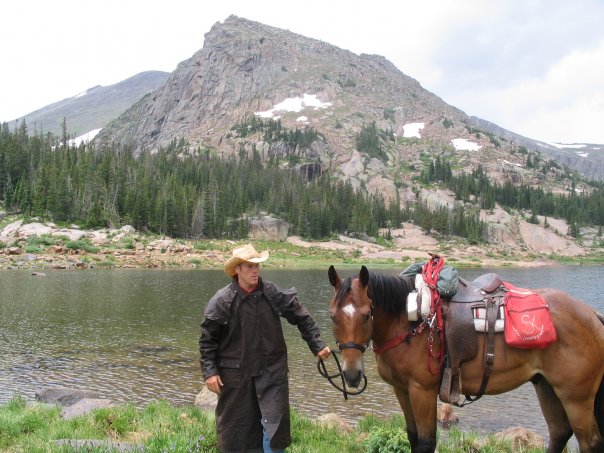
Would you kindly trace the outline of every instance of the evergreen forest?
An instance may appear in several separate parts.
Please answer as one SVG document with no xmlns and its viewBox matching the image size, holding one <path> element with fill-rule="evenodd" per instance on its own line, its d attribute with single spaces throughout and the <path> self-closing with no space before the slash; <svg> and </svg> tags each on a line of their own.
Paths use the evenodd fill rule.
<svg viewBox="0 0 604 453">
<path fill-rule="evenodd" d="M 185 141 L 174 142 L 154 154 L 144 152 L 136 155 L 131 149 L 111 147 L 93 149 L 84 144 L 70 147 L 66 135 L 59 139 L 51 135 L 29 135 L 24 121 L 12 132 L 5 122 L 0 129 L 0 201 L 5 211 L 48 220 L 60 224 L 77 224 L 88 229 L 129 224 L 137 229 L 178 238 L 242 238 L 248 235 L 250 217 L 266 211 L 290 223 L 290 233 L 313 239 L 323 239 L 338 233 L 362 233 L 377 237 L 379 228 L 393 228 L 405 221 L 411 221 L 429 231 L 467 238 L 470 243 L 483 242 L 485 225 L 479 220 L 478 206 L 463 204 L 451 211 L 445 208 L 431 211 L 421 204 L 402 206 L 398 198 L 388 203 L 380 195 L 354 190 L 352 184 L 325 173 L 309 181 L 287 163 L 274 157 L 264 162 L 257 153 L 224 159 L 204 149 L 190 155 Z M 552 195 L 535 188 L 493 185 L 480 170 L 454 177 L 445 163 L 438 160 L 433 172 L 423 173 L 417 184 L 443 184 L 452 189 L 461 200 L 477 197 L 482 208 L 488 209 L 498 202 L 509 208 L 528 209 L 534 213 L 571 219 L 573 224 L 604 224 L 604 194 L 601 185 L 589 194 Z M 308 134 L 299 136 L 308 141 Z"/>
</svg>

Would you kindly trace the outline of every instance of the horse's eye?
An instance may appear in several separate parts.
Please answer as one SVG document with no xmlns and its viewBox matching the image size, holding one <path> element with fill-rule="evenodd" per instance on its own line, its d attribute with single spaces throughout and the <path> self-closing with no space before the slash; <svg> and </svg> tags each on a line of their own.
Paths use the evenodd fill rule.
<svg viewBox="0 0 604 453">
<path fill-rule="evenodd" d="M 371 315 L 370 313 L 367 314 L 363 316 L 363 321 L 366 322 L 370 319 Z"/>
</svg>

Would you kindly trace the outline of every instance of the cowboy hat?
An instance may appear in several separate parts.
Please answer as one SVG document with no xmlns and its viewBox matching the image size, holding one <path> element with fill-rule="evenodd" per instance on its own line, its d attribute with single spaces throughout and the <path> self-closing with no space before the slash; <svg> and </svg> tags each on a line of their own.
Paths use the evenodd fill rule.
<svg viewBox="0 0 604 453">
<path fill-rule="evenodd" d="M 234 249 L 232 253 L 233 256 L 227 260 L 224 266 L 224 270 L 226 274 L 232 277 L 236 275 L 235 267 L 243 262 L 260 263 L 268 259 L 269 255 L 268 250 L 261 253 L 257 252 L 251 244 L 248 244 Z"/>
</svg>

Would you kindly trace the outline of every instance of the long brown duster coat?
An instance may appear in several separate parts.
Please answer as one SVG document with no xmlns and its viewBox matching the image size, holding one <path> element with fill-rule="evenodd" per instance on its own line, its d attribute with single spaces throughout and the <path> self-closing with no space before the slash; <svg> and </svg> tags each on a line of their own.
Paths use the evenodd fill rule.
<svg viewBox="0 0 604 453">
<path fill-rule="evenodd" d="M 266 427 L 272 448 L 283 449 L 291 444 L 289 409 L 289 400 L 287 350 L 279 317 L 284 317 L 290 324 L 296 325 L 314 355 L 326 346 L 320 335 L 318 326 L 307 310 L 299 303 L 295 289 L 282 290 L 272 283 L 260 280 L 256 291 L 249 294 L 239 287 L 234 277 L 232 283 L 219 290 L 208 303 L 201 326 L 200 347 L 200 361 L 204 380 L 219 373 L 224 385 L 216 409 L 216 416 L 218 447 L 224 452 L 239 452 L 262 451 L 262 429 Z"/>
</svg>

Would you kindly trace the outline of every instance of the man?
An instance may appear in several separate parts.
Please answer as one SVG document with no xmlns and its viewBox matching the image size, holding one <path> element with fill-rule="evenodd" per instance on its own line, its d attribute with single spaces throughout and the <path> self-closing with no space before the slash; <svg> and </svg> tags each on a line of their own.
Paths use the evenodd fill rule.
<svg viewBox="0 0 604 453">
<path fill-rule="evenodd" d="M 219 395 L 216 410 L 218 448 L 225 453 L 280 452 L 291 444 L 289 405 L 287 350 L 281 324 L 280 317 L 284 317 L 291 325 L 296 325 L 311 351 L 321 359 L 327 359 L 331 352 L 320 336 L 318 326 L 309 313 L 299 302 L 295 290 L 282 290 L 272 283 L 261 279 L 259 275 L 260 263 L 268 260 L 269 252 L 258 253 L 253 246 L 248 244 L 233 250 L 232 256 L 224 265 L 225 273 L 233 278 L 231 283 L 218 291 L 208 302 L 201 327 L 200 348 L 202 374 L 208 389 Z"/>
</svg>

